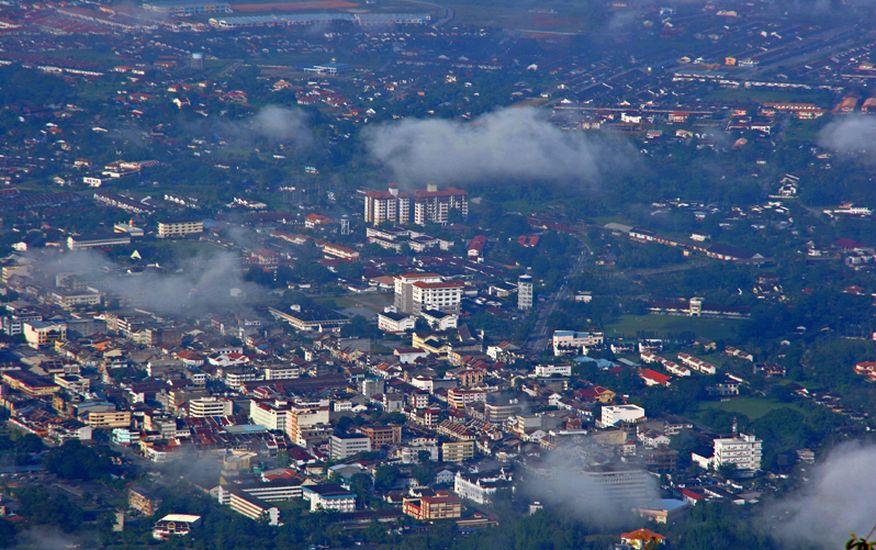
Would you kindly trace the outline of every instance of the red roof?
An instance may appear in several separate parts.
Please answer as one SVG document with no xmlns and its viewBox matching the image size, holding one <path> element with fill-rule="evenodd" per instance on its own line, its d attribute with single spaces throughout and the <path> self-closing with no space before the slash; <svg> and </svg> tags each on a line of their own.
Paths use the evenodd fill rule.
<svg viewBox="0 0 876 550">
<path fill-rule="evenodd" d="M 632 540 L 648 542 L 653 541 L 663 542 L 666 537 L 660 534 L 645 528 L 642 528 L 631 532 L 621 533 L 621 540 Z"/>
<path fill-rule="evenodd" d="M 664 385 L 668 384 L 672 377 L 658 372 L 651 369 L 646 368 L 640 370 L 639 373 L 642 378 L 649 379 L 660 384 Z"/>
</svg>

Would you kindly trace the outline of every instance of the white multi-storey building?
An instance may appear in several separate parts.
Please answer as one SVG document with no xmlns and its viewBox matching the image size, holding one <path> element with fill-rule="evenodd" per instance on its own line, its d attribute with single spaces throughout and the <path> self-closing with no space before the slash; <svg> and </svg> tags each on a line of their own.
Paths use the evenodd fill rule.
<svg viewBox="0 0 876 550">
<path fill-rule="evenodd" d="M 762 442 L 753 435 L 740 434 L 730 438 L 719 438 L 714 440 L 713 468 L 717 469 L 724 465 L 733 464 L 738 470 L 751 471 L 757 471 L 761 470 L 762 448 Z"/>
<path fill-rule="evenodd" d="M 229 399 L 218 397 L 201 397 L 191 400 L 188 405 L 189 416 L 194 417 L 230 416 L 233 410 L 233 402 Z"/>
<path fill-rule="evenodd" d="M 412 313 L 417 314 L 425 310 L 435 310 L 447 313 L 459 314 L 462 296 L 463 283 L 454 281 L 440 282 L 431 282 L 419 281 L 412 284 L 411 300 L 412 304 Z"/>
<path fill-rule="evenodd" d="M 631 404 L 625 404 L 623 405 L 604 405 L 601 410 L 601 416 L 600 423 L 602 427 L 608 427 L 615 426 L 619 423 L 632 423 L 640 421 L 645 418 L 645 409 L 639 406 Z"/>
<path fill-rule="evenodd" d="M 399 275 L 394 278 L 394 305 L 397 312 L 402 313 L 409 313 L 413 312 L 413 305 L 412 296 L 414 283 L 419 282 L 437 283 L 442 281 L 441 275 L 433 273 L 427 273 L 414 272 Z"/>
<path fill-rule="evenodd" d="M 191 221 L 165 222 L 159 221 L 157 224 L 157 236 L 160 238 L 177 238 L 201 234 L 204 230 L 204 225 L 203 221 Z"/>
<path fill-rule="evenodd" d="M 568 355 L 579 355 L 585 347 L 598 347 L 604 345 L 604 333 L 600 332 L 581 332 L 569 330 L 556 330 L 553 334 L 552 342 L 553 346 L 553 352 L 555 356 Z"/>
<path fill-rule="evenodd" d="M 518 292 L 518 309 L 523 310 L 528 310 L 532 308 L 533 304 L 533 298 L 534 294 L 533 289 L 533 278 L 529 275 L 523 275 L 518 278 L 517 288 Z"/>
</svg>

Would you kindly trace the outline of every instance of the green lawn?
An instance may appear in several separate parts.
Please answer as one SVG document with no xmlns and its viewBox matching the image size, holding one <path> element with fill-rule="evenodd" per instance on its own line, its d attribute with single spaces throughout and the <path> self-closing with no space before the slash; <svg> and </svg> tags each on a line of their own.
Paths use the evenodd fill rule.
<svg viewBox="0 0 876 550">
<path fill-rule="evenodd" d="M 774 410 L 782 408 L 789 408 L 800 412 L 806 415 L 807 411 L 796 403 L 786 403 L 765 398 L 753 397 L 741 397 L 718 402 L 705 402 L 701 404 L 700 410 L 707 409 L 714 409 L 743 415 L 751 420 L 755 420 Z"/>
<path fill-rule="evenodd" d="M 653 315 L 623 315 L 606 327 L 606 335 L 613 337 L 635 337 L 641 330 L 646 336 L 661 337 L 673 334 L 689 331 L 701 337 L 717 340 L 733 338 L 741 326 L 746 321 L 742 320 Z"/>
</svg>

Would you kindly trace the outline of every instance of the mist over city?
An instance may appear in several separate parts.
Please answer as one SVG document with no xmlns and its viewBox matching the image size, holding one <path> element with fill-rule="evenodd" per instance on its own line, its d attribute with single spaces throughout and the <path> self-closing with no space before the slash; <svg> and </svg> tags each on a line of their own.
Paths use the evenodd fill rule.
<svg viewBox="0 0 876 550">
<path fill-rule="evenodd" d="M 876 1 L 860 0 L 82 0 L 36 2 L 10 0 L 0 6 L 0 548 L 374 549 L 665 550 L 875 549 L 876 406 Z"/>
</svg>

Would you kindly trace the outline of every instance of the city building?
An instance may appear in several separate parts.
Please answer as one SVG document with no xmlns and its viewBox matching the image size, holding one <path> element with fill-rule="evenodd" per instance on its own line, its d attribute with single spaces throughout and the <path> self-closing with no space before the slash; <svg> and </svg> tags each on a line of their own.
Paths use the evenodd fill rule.
<svg viewBox="0 0 876 550">
<path fill-rule="evenodd" d="M 620 423 L 635 423 L 645 419 L 645 411 L 642 407 L 631 404 L 625 404 L 623 405 L 604 405 L 601 409 L 601 413 L 600 426 L 605 428 L 617 426 Z"/>
<path fill-rule="evenodd" d="M 285 427 L 286 433 L 294 444 L 303 447 L 308 447 L 308 440 L 312 437 L 317 436 L 330 429 L 330 416 L 331 402 L 327 398 L 316 401 L 295 401 L 290 403 L 287 412 Z"/>
<path fill-rule="evenodd" d="M 192 529 L 200 523 L 201 517 L 196 515 L 182 514 L 168 514 L 156 522 L 153 527 L 152 534 L 153 538 L 160 540 L 166 539 L 170 536 L 185 536 L 190 534 Z"/>
<path fill-rule="evenodd" d="M 462 463 L 475 457 L 475 442 L 471 440 L 465 441 L 449 441 L 442 443 L 441 447 L 442 457 L 443 461 L 447 462 Z"/>
<path fill-rule="evenodd" d="M 356 503 L 356 498 L 355 494 L 337 484 L 327 483 L 328 484 L 308 485 L 302 486 L 302 498 L 310 503 L 310 511 L 327 510 L 341 512 L 351 512 L 355 511 Z"/>
<path fill-rule="evenodd" d="M 67 327 L 65 323 L 61 323 L 41 321 L 29 321 L 24 323 L 23 328 L 23 334 L 28 345 L 35 349 L 54 346 L 56 342 L 62 342 L 66 340 L 67 336 Z"/>
<path fill-rule="evenodd" d="M 193 399 L 188 403 L 188 413 L 190 417 L 200 418 L 214 416 L 231 416 L 233 407 L 233 403 L 231 399 L 220 397 L 208 397 L 206 396 Z"/>
<path fill-rule="evenodd" d="M 510 477 L 503 471 L 498 472 L 486 473 L 476 473 L 466 474 L 458 471 L 454 479 L 454 493 L 463 499 L 471 501 L 481 505 L 486 505 L 491 503 L 496 493 L 500 490 L 506 489 L 511 490 L 513 486 Z"/>
<path fill-rule="evenodd" d="M 414 329 L 416 324 L 416 317 L 412 315 L 408 315 L 392 312 L 381 312 L 377 314 L 378 328 L 384 332 L 394 334 L 400 334 Z"/>
<path fill-rule="evenodd" d="M 413 284 L 417 282 L 436 283 L 442 282 L 441 276 L 434 273 L 427 273 L 413 272 L 399 275 L 394 277 L 393 281 L 394 285 L 394 306 L 397 312 L 402 313 L 412 313 L 414 309 L 413 300 Z"/>
<path fill-rule="evenodd" d="M 395 186 L 390 186 L 386 191 L 370 190 L 362 192 L 364 199 L 364 216 L 366 224 L 379 225 L 384 223 L 401 224 L 414 223 L 418 225 L 435 224 L 447 224 L 452 212 L 458 212 L 461 217 L 468 216 L 468 197 L 465 191 L 457 188 L 439 189 L 437 185 L 429 184 L 425 190 L 417 190 L 412 193 L 402 192 Z"/>
<path fill-rule="evenodd" d="M 530 310 L 533 306 L 533 278 L 529 275 L 521 275 L 518 279 L 517 287 L 518 291 L 518 296 L 517 307 L 521 310 Z"/>
<path fill-rule="evenodd" d="M 371 451 L 371 440 L 367 435 L 361 434 L 333 434 L 330 438 L 330 455 L 332 460 L 343 460 L 351 456 L 361 453 Z"/>
<path fill-rule="evenodd" d="M 713 465 L 714 469 L 718 469 L 725 465 L 732 465 L 739 470 L 755 472 L 761 470 L 762 450 L 763 442 L 752 435 L 740 434 L 729 438 L 718 438 L 713 441 L 714 450 Z"/>
<path fill-rule="evenodd" d="M 366 224 L 378 225 L 386 223 L 399 224 L 405 224 L 410 222 L 410 196 L 406 193 L 400 192 L 396 186 L 391 186 L 385 191 L 364 191 L 364 220 Z"/>
<path fill-rule="evenodd" d="M 553 352 L 555 356 L 570 355 L 578 355 L 582 353 L 584 348 L 595 347 L 600 347 L 604 345 L 604 333 L 600 332 L 583 332 L 568 330 L 557 330 L 553 332 L 552 340 Z"/>
<path fill-rule="evenodd" d="M 403 501 L 403 513 L 419 521 L 426 521 L 461 518 L 462 512 L 462 502 L 460 498 L 446 493 L 440 493 L 433 496 L 425 496 L 405 498 Z"/>
<path fill-rule="evenodd" d="M 227 490 L 230 495 L 228 503 L 231 509 L 251 519 L 259 521 L 265 521 L 268 525 L 275 526 L 280 525 L 280 513 L 279 509 L 266 501 L 250 493 L 245 492 L 236 488 Z"/>
<path fill-rule="evenodd" d="M 376 450 L 385 446 L 398 445 L 401 441 L 401 426 L 397 425 L 385 425 L 379 426 L 375 425 L 359 427 L 358 431 L 369 438 L 371 442 L 371 449 Z"/>
<path fill-rule="evenodd" d="M 417 281 L 411 284 L 411 312 L 418 315 L 425 310 L 433 310 L 453 314 L 459 314 L 464 284 L 456 281 L 434 282 Z"/>
<path fill-rule="evenodd" d="M 67 248 L 70 250 L 78 250 L 92 248 L 101 248 L 115 246 L 122 246 L 131 244 L 131 236 L 127 234 L 111 234 L 104 236 L 90 236 L 70 235 L 67 239 Z"/>
<path fill-rule="evenodd" d="M 426 189 L 414 192 L 412 202 L 414 223 L 418 225 L 425 225 L 430 223 L 445 224 L 449 221 L 451 212 L 458 212 L 461 218 L 468 216 L 468 202 L 467 193 L 463 190 L 455 188 L 439 189 L 437 185 L 429 184 Z"/>
<path fill-rule="evenodd" d="M 177 221 L 173 222 L 167 221 L 157 221 L 157 237 L 162 239 L 169 238 L 179 238 L 202 234 L 204 230 L 204 225 L 203 221 Z"/>
</svg>

